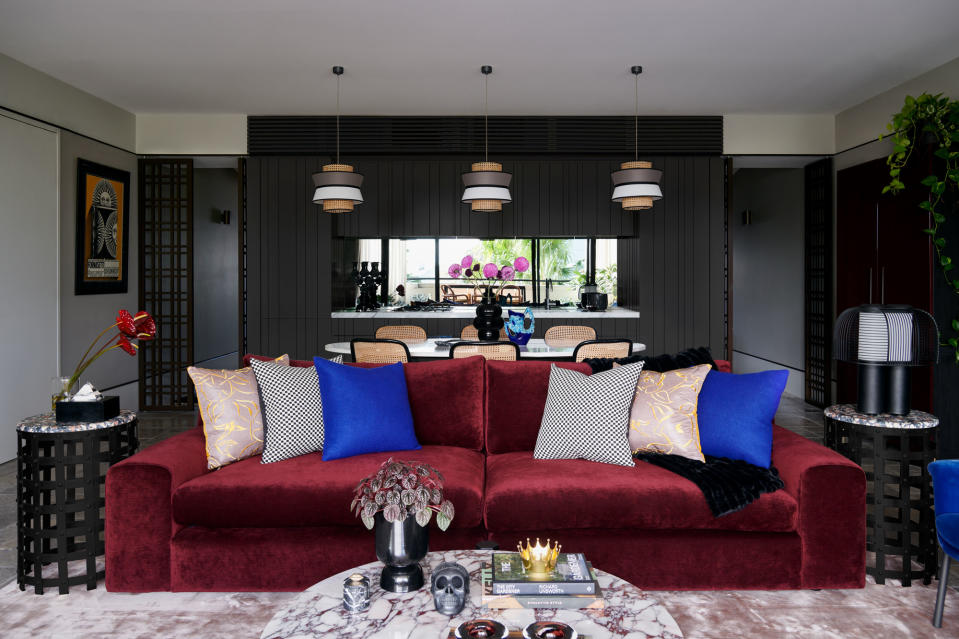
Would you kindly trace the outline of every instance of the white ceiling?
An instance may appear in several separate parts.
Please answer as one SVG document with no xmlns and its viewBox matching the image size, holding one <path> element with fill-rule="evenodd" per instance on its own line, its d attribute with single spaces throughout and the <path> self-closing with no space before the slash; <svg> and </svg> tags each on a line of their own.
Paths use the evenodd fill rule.
<svg viewBox="0 0 959 639">
<path fill-rule="evenodd" d="M 341 102 L 347 114 L 481 114 L 484 87 L 479 65 L 494 65 L 490 86 L 490 114 L 629 114 L 633 108 L 633 83 L 627 67 L 641 63 L 640 108 L 644 114 L 835 113 L 959 56 L 959 0 L 423 0 L 0 0 L 0 52 L 136 113 L 215 112 L 255 114 L 319 114 L 335 112 L 333 64 L 345 65 Z"/>
</svg>

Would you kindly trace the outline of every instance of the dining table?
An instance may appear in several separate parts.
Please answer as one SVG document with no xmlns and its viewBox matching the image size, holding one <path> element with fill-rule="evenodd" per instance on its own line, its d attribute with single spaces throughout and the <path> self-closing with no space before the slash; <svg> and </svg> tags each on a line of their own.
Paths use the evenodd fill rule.
<svg viewBox="0 0 959 639">
<path fill-rule="evenodd" d="M 533 338 L 527 344 L 519 347 L 521 359 L 533 358 L 549 360 L 569 359 L 573 355 L 574 346 L 554 346 L 548 345 L 543 338 Z M 432 337 L 422 342 L 406 342 L 411 358 L 449 358 L 449 344 L 459 340 L 453 337 Z M 346 341 L 325 344 L 325 350 L 331 353 L 350 355 L 350 342 Z M 633 355 L 646 350 L 645 344 L 633 341 L 632 348 Z"/>
</svg>

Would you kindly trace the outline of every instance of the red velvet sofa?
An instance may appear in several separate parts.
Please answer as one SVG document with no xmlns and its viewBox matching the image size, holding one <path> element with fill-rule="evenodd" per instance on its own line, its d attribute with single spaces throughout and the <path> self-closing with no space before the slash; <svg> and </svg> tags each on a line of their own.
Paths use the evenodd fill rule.
<svg viewBox="0 0 959 639">
<path fill-rule="evenodd" d="M 658 467 L 640 461 L 632 468 L 575 460 L 533 460 L 532 454 L 548 390 L 549 362 L 497 362 L 476 358 L 409 363 L 404 366 L 415 427 L 422 450 L 392 454 L 433 464 L 445 475 L 447 495 L 457 507 L 454 521 L 446 533 L 431 526 L 430 549 L 473 548 L 478 540 L 493 539 L 506 549 L 527 537 L 557 538 L 566 549 L 585 552 L 594 564 L 645 589 L 774 589 L 863 587 L 865 558 L 865 476 L 859 467 L 833 451 L 774 426 L 773 464 L 779 471 L 786 488 L 762 497 L 741 511 L 714 519 L 700 491 L 692 483 Z M 298 591 L 336 572 L 374 560 L 373 537 L 349 511 L 352 488 L 391 454 L 379 453 L 326 462 L 316 453 L 263 466 L 258 455 L 214 471 L 207 471 L 203 431 L 200 426 L 154 445 L 111 467 L 106 479 L 106 585 L 110 591 Z M 589 373 L 585 364 L 560 364 Z"/>
</svg>

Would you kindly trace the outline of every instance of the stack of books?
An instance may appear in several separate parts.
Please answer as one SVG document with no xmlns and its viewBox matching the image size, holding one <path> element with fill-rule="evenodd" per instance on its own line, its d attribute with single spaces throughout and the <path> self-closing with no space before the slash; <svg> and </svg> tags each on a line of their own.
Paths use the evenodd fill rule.
<svg viewBox="0 0 959 639">
<path fill-rule="evenodd" d="M 605 607 L 605 601 L 590 564 L 581 553 L 560 553 L 556 568 L 546 579 L 531 580 L 524 570 L 519 552 L 493 552 L 492 563 L 484 563 L 481 568 L 482 604 L 492 609 L 531 608 L 601 609 Z"/>
</svg>

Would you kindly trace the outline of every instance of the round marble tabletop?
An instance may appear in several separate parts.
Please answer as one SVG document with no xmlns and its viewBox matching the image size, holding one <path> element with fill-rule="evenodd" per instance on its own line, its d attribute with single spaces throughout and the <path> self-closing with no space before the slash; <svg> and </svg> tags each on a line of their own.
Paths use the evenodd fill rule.
<svg viewBox="0 0 959 639">
<path fill-rule="evenodd" d="M 823 412 L 826 418 L 842 422 L 871 427 L 880 428 L 909 429 L 923 429 L 936 427 L 939 423 L 939 419 L 933 415 L 922 411 L 912 410 L 906 415 L 882 414 L 866 414 L 858 412 L 854 404 L 840 404 L 827 407 Z"/>
<path fill-rule="evenodd" d="M 545 359 L 568 358 L 572 356 L 574 347 L 548 346 L 543 338 L 535 338 L 529 340 L 528 344 L 520 347 L 520 357 L 524 359 L 529 358 L 541 358 Z M 450 341 L 456 338 L 446 337 L 444 338 L 429 338 L 424 342 L 407 344 L 411 357 L 418 358 L 449 358 L 449 346 L 437 344 L 438 341 Z M 325 349 L 330 353 L 350 354 L 350 341 L 325 344 Z M 632 353 L 639 353 L 646 349 L 645 344 L 633 342 Z"/>
<path fill-rule="evenodd" d="M 18 423 L 17 430 L 25 432 L 51 434 L 87 431 L 110 428 L 131 422 L 137 419 L 137 412 L 125 409 L 120 411 L 119 415 L 113 418 L 98 422 L 57 422 L 54 413 L 45 413 L 26 418 Z"/>
<path fill-rule="evenodd" d="M 510 631 L 517 631 L 536 620 L 553 620 L 565 622 L 590 639 L 611 639 L 615 637 L 681 639 L 683 634 L 669 612 L 651 596 L 625 581 L 600 570 L 594 570 L 606 601 L 606 608 L 601 610 L 531 609 L 490 610 L 481 606 L 478 576 L 481 563 L 490 559 L 490 551 L 465 550 L 429 553 L 422 563 L 426 567 L 427 585 L 413 593 L 389 593 L 379 588 L 379 575 L 384 564 L 374 562 L 334 575 L 308 588 L 274 616 L 261 634 L 261 639 L 306 639 L 310 638 L 345 639 L 446 639 L 450 629 L 469 619 L 490 618 L 503 622 Z M 460 614 L 452 618 L 437 612 L 428 586 L 430 569 L 443 561 L 456 561 L 471 573 L 470 601 Z M 371 606 L 366 612 L 350 614 L 342 606 L 343 582 L 350 574 L 360 572 L 371 580 Z"/>
</svg>

